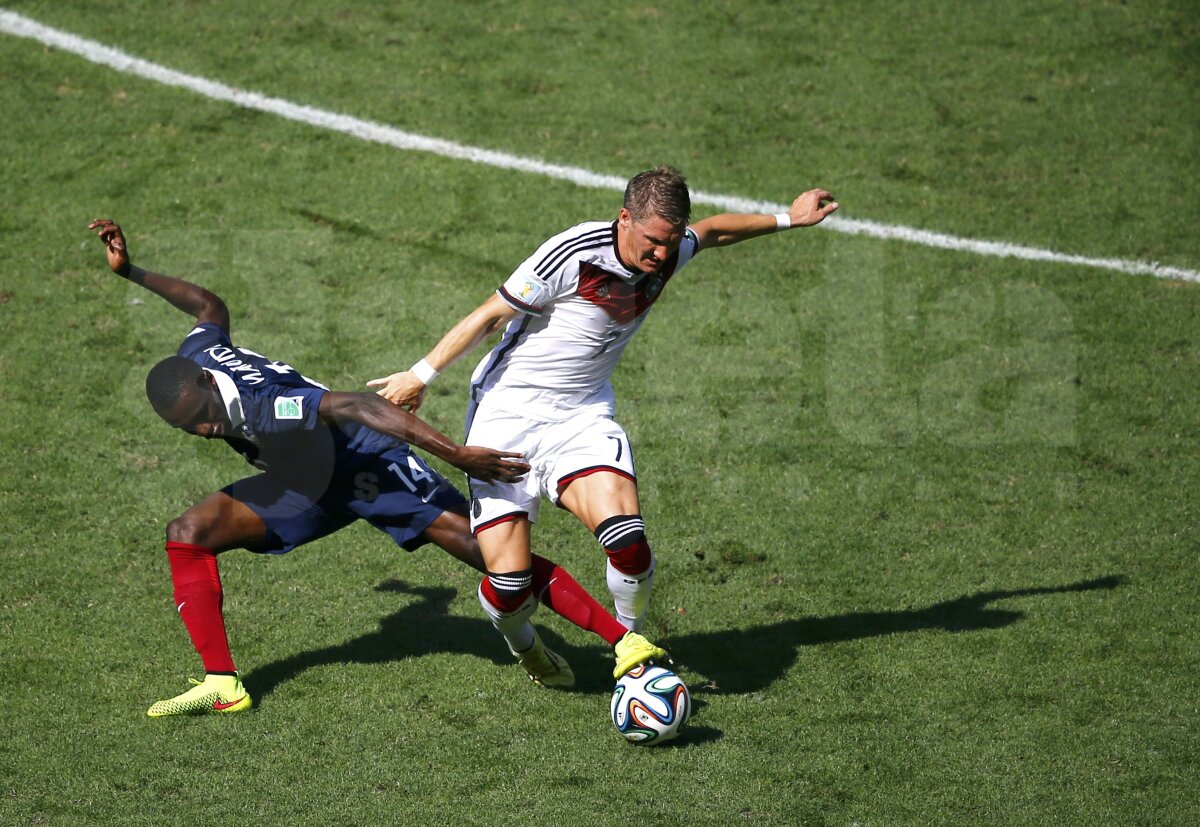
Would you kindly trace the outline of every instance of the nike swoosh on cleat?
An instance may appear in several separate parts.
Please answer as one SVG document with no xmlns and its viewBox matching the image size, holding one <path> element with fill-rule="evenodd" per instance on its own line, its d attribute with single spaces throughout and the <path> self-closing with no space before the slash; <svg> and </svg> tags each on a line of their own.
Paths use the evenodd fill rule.
<svg viewBox="0 0 1200 827">
<path fill-rule="evenodd" d="M 222 711 L 239 703 L 246 697 L 243 696 L 227 703 L 223 703 L 219 700 L 213 702 L 213 706 L 214 710 Z"/>
<path fill-rule="evenodd" d="M 181 612 L 185 604 L 186 606 L 186 601 L 185 601 L 177 605 L 177 612 Z"/>
</svg>

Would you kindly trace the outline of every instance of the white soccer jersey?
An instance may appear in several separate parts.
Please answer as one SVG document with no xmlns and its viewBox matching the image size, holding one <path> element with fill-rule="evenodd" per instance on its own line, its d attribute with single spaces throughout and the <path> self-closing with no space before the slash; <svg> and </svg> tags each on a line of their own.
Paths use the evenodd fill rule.
<svg viewBox="0 0 1200 827">
<path fill-rule="evenodd" d="M 609 380 L 621 354 L 672 276 L 696 254 L 700 243 L 691 228 L 686 229 L 678 250 L 654 273 L 642 273 L 625 265 L 616 247 L 617 223 L 613 222 L 584 222 L 551 238 L 516 269 L 497 291 L 504 301 L 523 313 L 508 324 L 500 342 L 479 362 L 472 379 L 472 406 L 483 403 L 545 421 L 559 420 L 585 406 L 596 406 L 610 417 L 616 408 Z"/>
</svg>

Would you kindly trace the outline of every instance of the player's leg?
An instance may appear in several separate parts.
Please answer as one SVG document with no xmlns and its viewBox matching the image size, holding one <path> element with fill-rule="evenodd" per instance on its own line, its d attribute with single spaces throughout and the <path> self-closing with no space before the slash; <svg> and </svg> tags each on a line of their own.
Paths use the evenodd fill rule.
<svg viewBox="0 0 1200 827">
<path fill-rule="evenodd" d="M 597 538 L 606 552 L 606 579 L 617 613 L 617 619 L 631 630 L 616 643 L 614 676 L 619 677 L 640 663 L 655 659 L 668 660 L 665 650 L 651 643 L 639 632 L 648 613 L 654 570 L 654 557 L 646 538 L 641 516 L 632 456 L 627 437 L 619 425 L 609 418 L 584 415 L 559 425 L 553 441 L 556 460 L 548 479 L 556 481 L 554 489 L 547 492 L 559 505 L 574 513 Z"/>
<path fill-rule="evenodd" d="M 573 684 L 573 676 L 566 661 L 543 647 L 529 619 L 535 604 L 529 589 L 508 601 L 496 596 L 477 540 L 472 532 L 466 500 L 439 474 L 405 446 L 396 446 L 376 458 L 369 468 L 355 475 L 355 494 L 343 505 L 347 511 L 386 532 L 405 550 L 412 551 L 429 542 L 435 543 L 453 557 L 486 575 L 477 593 L 486 612 L 530 677 L 539 684 L 561 686 Z M 529 570 L 529 563 L 518 565 L 503 580 L 508 581 L 523 568 Z M 485 591 L 491 595 L 491 600 L 484 600 Z"/>
<path fill-rule="evenodd" d="M 533 592 L 538 602 L 578 627 L 597 635 L 613 646 L 629 629 L 623 626 L 588 593 L 566 569 L 533 552 L 531 558 Z M 425 532 L 425 536 L 455 558 L 482 572 L 486 570 L 477 540 L 471 533 L 464 509 L 444 512 Z"/>
<path fill-rule="evenodd" d="M 532 556 L 533 586 L 537 601 L 580 628 L 598 635 L 610 646 L 614 646 L 629 630 L 610 613 L 566 570 L 552 561 L 535 554 Z"/>
<path fill-rule="evenodd" d="M 477 537 L 487 573 L 476 592 L 481 607 L 504 638 L 510 651 L 537 685 L 566 688 L 574 685 L 574 675 L 565 659 L 545 647 L 532 625 L 531 618 L 537 606 L 533 588 L 533 563 L 530 548 L 530 521 L 521 515 L 489 526 L 480 532 Z"/>
<path fill-rule="evenodd" d="M 639 664 L 654 660 L 669 660 L 666 651 L 650 642 L 640 633 L 648 611 L 653 583 L 654 557 L 645 536 L 635 484 L 630 476 L 620 472 L 598 471 L 571 480 L 560 490 L 559 503 L 577 516 L 597 537 L 605 551 L 607 583 L 617 611 L 617 619 L 631 630 L 614 645 L 615 660 L 614 677 L 620 677 Z"/>
<path fill-rule="evenodd" d="M 230 651 L 223 613 L 223 594 L 217 560 L 217 553 L 231 548 L 254 547 L 262 543 L 267 530 L 261 518 L 247 506 L 223 492 L 217 492 L 190 508 L 167 525 L 166 551 L 171 572 L 175 605 L 194 646 L 204 665 L 207 678 L 182 695 L 155 703 L 147 712 L 152 717 L 197 712 L 235 712 L 250 708 L 252 701 L 242 686 Z"/>
<path fill-rule="evenodd" d="M 486 577 L 477 590 L 477 596 L 485 612 L 504 637 L 509 648 L 532 681 L 542 686 L 565 687 L 574 686 L 574 675 L 567 661 L 542 643 L 530 620 L 536 600 L 528 596 L 510 611 L 504 611 L 492 597 L 484 596 L 490 581 Z M 575 608 L 583 607 L 590 598 L 574 580 L 548 561 L 536 555 L 531 555 L 531 586 L 534 593 L 552 592 L 562 596 L 555 602 L 546 601 L 553 611 L 588 629 L 593 619 Z M 460 511 L 445 511 L 425 532 L 425 536 L 452 556 L 486 574 L 487 570 L 478 542 L 472 533 L 464 508 Z M 588 627 L 579 622 L 578 617 L 583 617 Z M 559 605 L 569 606 L 566 611 L 560 610 Z"/>
<path fill-rule="evenodd" d="M 233 667 L 222 613 L 223 593 L 216 561 L 217 553 L 234 548 L 281 554 L 334 532 L 354 521 L 354 515 L 331 512 L 275 475 L 261 474 L 237 481 L 193 507 L 167 526 L 168 551 L 179 612 L 206 667 L 206 678 L 187 693 L 153 705 L 148 713 L 154 717 L 191 712 L 234 712 L 250 708 L 251 701 Z"/>
<path fill-rule="evenodd" d="M 636 633 L 642 630 L 649 607 L 653 587 L 654 555 L 646 536 L 635 482 L 623 473 L 601 470 L 573 479 L 560 491 L 559 503 L 576 516 L 597 538 L 606 554 L 606 580 L 614 601 L 618 620 Z"/>
<path fill-rule="evenodd" d="M 482 608 L 533 681 L 544 686 L 573 686 L 574 676 L 565 660 L 544 647 L 530 621 L 537 604 L 533 591 L 533 571 L 530 544 L 530 529 L 537 516 L 540 503 L 540 474 L 537 461 L 537 433 L 541 425 L 506 411 L 480 406 L 469 412 L 466 445 L 482 445 L 522 454 L 531 465 L 531 472 L 515 483 L 471 481 L 471 529 L 479 544 L 486 571 L 477 593 Z"/>
<path fill-rule="evenodd" d="M 486 574 L 486 569 L 478 542 L 471 532 L 465 502 L 459 507 L 443 511 L 422 533 L 423 539 L 440 547 L 452 557 L 469 566 L 482 574 Z"/>
<path fill-rule="evenodd" d="M 244 504 L 224 492 L 216 492 L 190 508 L 167 525 L 166 549 L 171 571 L 176 607 L 208 674 L 235 675 L 236 669 L 230 652 L 222 610 L 223 595 L 217 559 L 219 553 L 228 549 L 250 547 L 261 544 L 267 532 L 261 517 Z"/>
</svg>

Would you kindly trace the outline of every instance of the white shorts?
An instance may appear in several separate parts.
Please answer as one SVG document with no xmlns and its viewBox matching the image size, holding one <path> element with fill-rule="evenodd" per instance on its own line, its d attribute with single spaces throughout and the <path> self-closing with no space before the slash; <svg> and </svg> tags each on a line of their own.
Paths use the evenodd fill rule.
<svg viewBox="0 0 1200 827">
<path fill-rule="evenodd" d="M 516 483 L 470 481 L 472 531 L 476 532 L 521 516 L 535 523 L 542 495 L 557 505 L 560 492 L 573 480 L 600 471 L 614 472 L 636 481 L 632 452 L 626 432 L 612 418 L 588 411 L 564 420 L 550 423 L 532 420 L 515 413 L 482 406 L 475 410 L 465 444 L 521 453 L 532 468 L 530 473 Z"/>
</svg>

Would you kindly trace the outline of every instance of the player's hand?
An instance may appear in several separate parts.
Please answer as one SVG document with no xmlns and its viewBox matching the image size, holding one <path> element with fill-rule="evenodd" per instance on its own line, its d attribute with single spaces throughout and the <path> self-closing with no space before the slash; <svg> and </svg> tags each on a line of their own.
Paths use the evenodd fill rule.
<svg viewBox="0 0 1200 827">
<path fill-rule="evenodd" d="M 523 454 L 497 451 L 489 448 L 474 446 L 462 446 L 457 457 L 452 461 L 454 465 L 467 473 L 471 478 L 486 482 L 496 481 L 503 482 L 517 482 L 530 471 L 530 466 L 522 460 Z"/>
<path fill-rule="evenodd" d="M 129 273 L 130 261 L 126 240 L 120 227 L 110 219 L 94 219 L 87 227 L 95 231 L 105 246 L 108 263 L 112 270 L 119 275 L 125 276 Z"/>
<path fill-rule="evenodd" d="M 423 383 L 410 371 L 401 371 L 387 377 L 371 380 L 367 382 L 368 387 L 379 387 L 378 394 L 394 404 L 414 413 L 422 404 L 425 391 L 427 386 Z"/>
<path fill-rule="evenodd" d="M 811 226 L 819 223 L 838 209 L 839 205 L 831 193 L 822 189 L 814 189 L 803 193 L 795 199 L 788 211 L 792 226 Z"/>
</svg>

